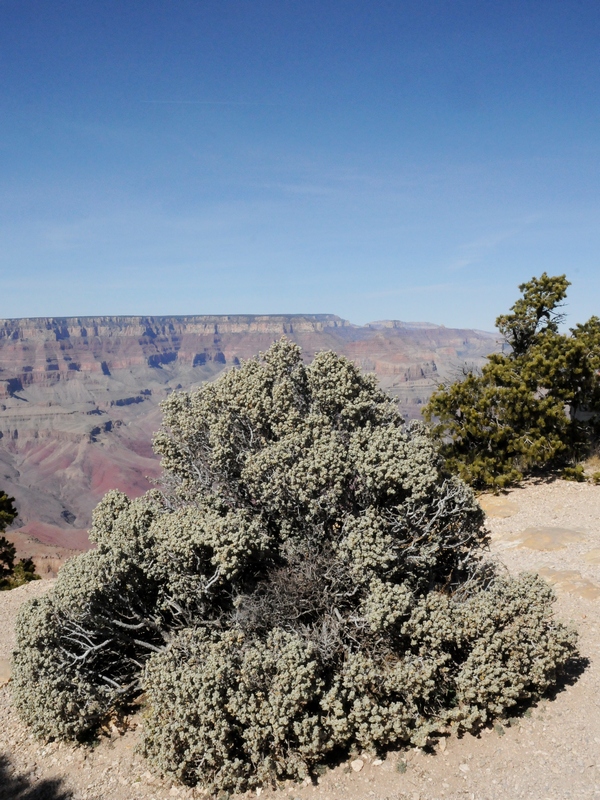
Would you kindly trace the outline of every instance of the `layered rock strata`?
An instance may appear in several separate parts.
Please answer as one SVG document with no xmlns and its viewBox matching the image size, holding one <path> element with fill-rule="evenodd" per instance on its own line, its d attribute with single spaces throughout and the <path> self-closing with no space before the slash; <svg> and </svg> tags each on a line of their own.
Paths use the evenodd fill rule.
<svg viewBox="0 0 600 800">
<path fill-rule="evenodd" d="M 37 541 L 49 564 L 53 556 L 48 547 L 62 547 L 65 553 L 86 547 L 91 510 L 109 488 L 119 488 L 135 497 L 147 490 L 160 471 L 151 448 L 152 434 L 160 424 L 160 403 L 170 392 L 195 387 L 263 350 L 284 334 L 301 345 L 308 360 L 319 350 L 332 349 L 349 357 L 365 371 L 376 373 L 383 387 L 396 397 L 405 416 L 416 417 L 437 383 L 460 373 L 464 365 L 478 365 L 497 347 L 496 336 L 485 332 L 445 328 L 425 323 L 379 322 L 360 327 L 333 315 L 317 315 L 51 318 L 0 320 L 0 487 L 15 495 L 20 515 L 11 533 L 21 553 L 30 555 Z"/>
</svg>

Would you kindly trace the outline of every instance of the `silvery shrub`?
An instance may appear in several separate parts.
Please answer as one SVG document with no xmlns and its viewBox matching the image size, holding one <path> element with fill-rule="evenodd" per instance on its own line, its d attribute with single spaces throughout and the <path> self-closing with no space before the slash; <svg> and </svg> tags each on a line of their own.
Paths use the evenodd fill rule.
<svg viewBox="0 0 600 800">
<path fill-rule="evenodd" d="M 283 338 L 264 354 L 191 393 L 174 393 L 163 405 L 164 423 L 154 442 L 165 474 L 160 487 L 133 501 L 118 491 L 109 492 L 95 510 L 90 535 L 97 548 L 68 561 L 48 595 L 27 602 L 19 614 L 13 685 L 16 706 L 34 731 L 42 737 L 80 738 L 93 734 L 108 717 L 140 698 L 143 706 L 143 751 L 159 771 L 190 785 L 200 784 L 211 791 L 238 791 L 310 775 L 317 765 L 353 748 L 379 752 L 411 743 L 422 747 L 435 733 L 477 729 L 493 718 L 530 703 L 551 688 L 575 651 L 575 634 L 553 618 L 551 589 L 535 575 L 511 577 L 487 557 L 488 535 L 473 491 L 455 477 L 444 475 L 436 449 L 422 424 L 405 424 L 392 400 L 345 358 L 322 351 L 306 366 L 299 348 Z"/>
</svg>

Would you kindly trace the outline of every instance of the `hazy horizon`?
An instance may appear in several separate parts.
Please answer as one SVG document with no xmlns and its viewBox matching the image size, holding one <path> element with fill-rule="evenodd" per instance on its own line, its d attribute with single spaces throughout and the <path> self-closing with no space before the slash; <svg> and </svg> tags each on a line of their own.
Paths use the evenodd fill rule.
<svg viewBox="0 0 600 800">
<path fill-rule="evenodd" d="M 398 323 L 407 327 L 420 327 L 427 326 L 444 328 L 449 326 L 429 320 L 409 320 L 389 319 L 369 320 L 364 323 L 357 323 L 352 320 L 342 317 L 334 312 L 281 312 L 258 314 L 250 312 L 242 312 L 234 314 L 150 314 L 136 313 L 83 315 L 79 314 L 63 315 L 50 315 L 30 317 L 0 317 L 0 322 L 17 322 L 25 320 L 35 321 L 40 320 L 52 320 L 58 322 L 65 320 L 73 320 L 84 321 L 90 319 L 124 319 L 129 318 L 155 320 L 202 318 L 305 318 L 329 318 L 333 317 L 356 327 L 361 327 L 381 325 L 388 323 Z M 494 331 L 480 329 L 479 332 L 488 333 L 494 333 Z"/>
</svg>

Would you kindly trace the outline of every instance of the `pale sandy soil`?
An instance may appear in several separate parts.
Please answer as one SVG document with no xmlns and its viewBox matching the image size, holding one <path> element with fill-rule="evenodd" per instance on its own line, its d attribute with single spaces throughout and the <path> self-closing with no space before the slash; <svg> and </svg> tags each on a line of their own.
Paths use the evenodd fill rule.
<svg viewBox="0 0 600 800">
<path fill-rule="evenodd" d="M 589 663 L 577 678 L 553 699 L 541 703 L 526 716 L 506 727 L 495 726 L 477 737 L 449 738 L 431 754 L 416 749 L 389 755 L 381 764 L 365 756 L 359 773 L 345 763 L 323 775 L 315 786 L 291 784 L 277 791 L 262 791 L 263 800 L 294 798 L 301 800 L 371 800 L 511 800 L 515 798 L 571 798 L 578 800 L 600 796 L 600 487 L 558 481 L 515 489 L 503 498 L 482 498 L 492 535 L 492 551 L 512 571 L 539 570 L 554 582 L 558 594 L 557 615 L 575 624 L 580 633 L 580 653 Z M 152 798 L 195 797 L 201 794 L 175 786 L 152 775 L 143 759 L 135 751 L 137 731 L 104 737 L 95 748 L 40 742 L 32 738 L 10 706 L 10 683 L 0 689 L 0 753 L 9 758 L 8 766 L 0 767 L 0 800 L 56 800 L 71 797 L 75 800 L 148 800 Z M 51 582 L 45 581 L 0 594 L 0 683 L 3 665 L 13 645 L 13 624 L 17 608 L 24 599 L 48 589 Z"/>
</svg>

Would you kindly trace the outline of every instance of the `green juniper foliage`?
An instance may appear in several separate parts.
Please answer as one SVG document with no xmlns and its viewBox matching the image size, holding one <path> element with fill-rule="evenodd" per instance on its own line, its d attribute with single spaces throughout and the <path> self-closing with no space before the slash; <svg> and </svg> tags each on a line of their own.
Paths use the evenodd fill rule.
<svg viewBox="0 0 600 800">
<path fill-rule="evenodd" d="M 35 567 L 31 559 L 20 559 L 15 565 L 16 553 L 16 547 L 5 537 L 0 535 L 0 590 L 6 590 L 14 588 L 32 580 L 36 580 L 40 578 L 35 573 Z M 18 513 L 14 505 L 14 498 L 9 496 L 0 489 L 0 534 L 16 519 Z"/>
<path fill-rule="evenodd" d="M 267 352 L 192 393 L 175 393 L 164 404 L 164 425 L 154 441 L 165 471 L 162 487 L 135 501 L 114 490 L 95 509 L 91 536 L 98 548 L 66 563 L 52 592 L 25 605 L 19 615 L 13 686 L 19 712 L 39 736 L 80 737 L 94 731 L 105 717 L 143 693 L 144 713 L 143 749 L 157 769 L 189 785 L 201 784 L 211 791 L 238 791 L 312 773 L 328 758 L 357 747 L 377 751 L 408 743 L 423 745 L 431 734 L 449 728 L 473 730 L 491 718 L 545 693 L 574 652 L 574 634 L 553 619 L 551 589 L 536 576 L 507 577 L 484 558 L 488 538 L 474 494 L 461 480 L 442 476 L 437 452 L 423 425 L 405 425 L 391 400 L 347 360 L 330 352 L 319 353 L 307 367 L 297 346 L 283 339 Z"/>
<path fill-rule="evenodd" d="M 505 341 L 507 352 L 492 354 L 480 374 L 471 371 L 461 380 L 441 386 L 433 395 L 424 411 L 425 420 L 434 421 L 433 432 L 441 441 L 448 471 L 479 487 L 503 487 L 518 481 L 535 470 L 565 467 L 586 453 L 597 437 L 600 406 L 600 319 L 594 317 L 563 335 L 558 329 L 565 316 L 559 312 L 569 284 L 564 275 L 552 277 L 545 274 L 519 286 L 522 296 L 513 306 L 510 313 L 497 318 L 496 324 Z"/>
<path fill-rule="evenodd" d="M 4 536 L 0 536 L 0 585 L 9 578 L 13 571 L 16 554 L 16 546 L 10 542 Z"/>
<path fill-rule="evenodd" d="M 17 510 L 14 505 L 14 497 L 9 497 L 4 491 L 0 490 L 0 532 L 4 532 L 9 525 L 17 518 L 18 514 Z"/>
</svg>

